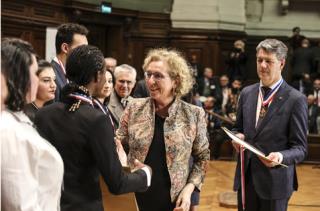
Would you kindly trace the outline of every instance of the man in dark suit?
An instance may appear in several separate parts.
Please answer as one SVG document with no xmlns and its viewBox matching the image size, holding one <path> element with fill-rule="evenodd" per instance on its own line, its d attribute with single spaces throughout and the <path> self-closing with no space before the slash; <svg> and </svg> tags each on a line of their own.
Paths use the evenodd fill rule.
<svg viewBox="0 0 320 211">
<path fill-rule="evenodd" d="M 240 158 L 237 165 L 234 186 L 234 190 L 238 192 L 238 209 L 243 210 L 244 206 L 246 211 L 285 211 L 292 193 L 298 186 L 295 165 L 303 160 L 307 153 L 307 104 L 306 97 L 298 91 L 288 85 L 282 78 L 281 73 L 285 64 L 288 49 L 282 42 L 274 39 L 266 39 L 257 45 L 257 72 L 261 82 L 242 89 L 238 106 L 236 125 L 234 131 L 238 132 L 237 136 L 263 152 L 272 162 L 263 159 L 247 150 L 242 150 L 237 144 L 233 143 L 236 150 L 240 150 Z M 282 167 L 273 161 L 287 165 L 288 168 Z"/>
<path fill-rule="evenodd" d="M 81 45 L 88 44 L 87 37 L 88 32 L 87 28 L 81 25 L 73 23 L 66 23 L 58 26 L 55 42 L 56 52 L 56 56 L 51 62 L 56 75 L 56 84 L 57 86 L 55 96 L 55 101 L 60 101 L 60 93 L 62 89 L 67 83 L 65 68 L 66 62 L 67 57 L 71 50 Z"/>
</svg>

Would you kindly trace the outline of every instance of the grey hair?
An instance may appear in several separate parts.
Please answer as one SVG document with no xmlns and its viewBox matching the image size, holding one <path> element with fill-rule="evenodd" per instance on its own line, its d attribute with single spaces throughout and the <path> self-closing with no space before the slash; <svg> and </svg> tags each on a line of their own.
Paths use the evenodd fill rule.
<svg viewBox="0 0 320 211">
<path fill-rule="evenodd" d="M 281 41 L 280 41 L 276 39 L 266 39 L 262 41 L 261 41 L 256 48 L 257 53 L 260 49 L 262 49 L 268 53 L 272 53 L 275 54 L 276 58 L 279 60 L 281 60 L 286 59 L 288 50 L 287 46 Z"/>
<path fill-rule="evenodd" d="M 116 67 L 114 71 L 114 76 L 116 80 L 117 78 L 121 73 L 126 72 L 134 75 L 134 79 L 136 79 L 136 77 L 137 73 L 135 68 L 127 64 L 123 64 L 121 65 Z"/>
</svg>

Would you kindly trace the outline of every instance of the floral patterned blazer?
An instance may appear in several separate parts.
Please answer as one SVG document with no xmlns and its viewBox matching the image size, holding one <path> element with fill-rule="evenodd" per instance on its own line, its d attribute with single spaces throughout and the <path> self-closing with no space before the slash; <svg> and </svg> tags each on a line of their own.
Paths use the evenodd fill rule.
<svg viewBox="0 0 320 211">
<path fill-rule="evenodd" d="M 166 154 L 166 162 L 171 181 L 171 188 L 170 192 L 172 202 L 174 202 L 179 194 L 187 183 L 192 183 L 200 190 L 203 183 L 206 170 L 207 163 L 210 158 L 209 145 L 207 137 L 205 114 L 203 109 L 187 103 L 177 98 L 169 108 L 169 116 L 165 119 L 164 128 L 164 138 Z M 155 107 L 153 99 L 149 98 L 138 98 L 131 101 L 125 110 L 121 118 L 119 128 L 116 134 L 118 139 L 125 145 L 129 146 L 128 162 L 130 167 L 133 168 L 135 159 L 144 162 L 153 139 L 155 123 Z M 189 165 L 189 160 L 192 155 L 195 160 L 190 172 Z"/>
</svg>

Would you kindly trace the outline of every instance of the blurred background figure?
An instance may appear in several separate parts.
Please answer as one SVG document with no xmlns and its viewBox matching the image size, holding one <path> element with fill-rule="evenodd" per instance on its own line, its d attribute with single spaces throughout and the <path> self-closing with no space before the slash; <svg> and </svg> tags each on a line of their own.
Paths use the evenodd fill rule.
<svg viewBox="0 0 320 211">
<path fill-rule="evenodd" d="M 311 91 L 310 90 L 309 95 L 313 95 L 314 101 L 314 105 L 316 105 L 311 107 L 315 107 L 317 108 L 312 108 L 312 112 L 309 110 L 312 114 L 310 114 L 309 118 L 316 119 L 316 130 L 314 129 L 315 127 L 314 127 L 310 129 L 309 127 L 310 133 L 313 132 L 317 134 L 320 134 L 320 78 L 315 78 L 315 79 L 313 82 L 313 87 Z M 312 120 L 311 123 L 314 124 L 314 120 Z M 317 112 L 313 111 L 316 110 Z"/>
<path fill-rule="evenodd" d="M 233 80 L 236 78 L 240 78 L 241 80 L 245 80 L 246 78 L 246 70 L 247 56 L 245 52 L 245 43 L 241 40 L 236 40 L 234 43 L 234 47 L 229 54 L 229 55 L 226 61 L 227 67 L 226 71 L 230 80 L 232 81 Z"/>
<path fill-rule="evenodd" d="M 291 58 L 292 76 L 292 80 L 294 80 L 303 74 L 310 74 L 312 70 L 312 52 L 310 48 L 309 49 L 310 44 L 308 38 L 307 40 L 306 38 L 302 40 L 301 43 L 300 47 L 296 48 L 293 53 L 292 60 Z"/>
<path fill-rule="evenodd" d="M 314 95 L 315 100 L 315 104 L 319 107 L 320 107 L 320 78 L 316 78 L 313 83 L 313 87 L 310 92 L 310 94 Z"/>
<path fill-rule="evenodd" d="M 203 108 L 205 109 L 206 113 L 207 129 L 209 136 L 209 141 L 210 157 L 214 159 L 218 159 L 220 155 L 220 148 L 223 142 L 223 137 L 219 134 L 222 132 L 220 128 L 221 126 L 221 121 L 215 114 L 222 116 L 222 111 L 215 106 L 216 101 L 214 97 L 210 96 L 205 99 Z"/>
<path fill-rule="evenodd" d="M 320 41 L 318 41 L 316 46 L 315 46 L 311 49 L 312 53 L 312 64 L 313 68 L 312 69 L 312 73 L 316 76 L 313 78 L 320 77 Z"/>
<path fill-rule="evenodd" d="M 117 65 L 117 61 L 116 59 L 111 57 L 107 57 L 106 59 L 105 57 L 106 68 L 110 70 L 112 71 L 110 72 L 114 72 L 114 71 Z"/>
<path fill-rule="evenodd" d="M 190 59 L 191 72 L 194 79 L 197 80 L 202 77 L 203 77 L 203 70 L 204 72 L 203 66 L 200 62 L 198 57 L 196 53 L 192 53 Z"/>
<path fill-rule="evenodd" d="M 231 84 L 231 92 L 229 96 L 228 101 L 226 105 L 226 114 L 229 119 L 234 122 L 236 121 L 236 116 L 238 101 L 240 94 L 240 92 L 242 88 L 242 81 L 239 79 L 235 79 Z"/>
<path fill-rule="evenodd" d="M 212 68 L 208 67 L 207 66 L 204 70 L 203 77 L 200 77 L 197 81 L 197 94 L 200 96 L 208 97 L 209 96 L 213 96 L 215 99 L 217 107 L 218 106 L 222 105 L 221 104 L 222 97 L 219 82 L 219 78 L 216 76 L 214 76 L 214 72 Z"/>
<path fill-rule="evenodd" d="M 306 38 L 306 37 L 300 34 L 301 29 L 299 28 L 301 27 L 294 27 L 292 30 L 292 35 L 289 39 L 291 50 L 292 52 L 296 49 L 302 46 L 301 45 L 302 40 Z"/>
<path fill-rule="evenodd" d="M 190 207 L 197 204 L 192 204 L 191 195 L 195 189 L 199 193 L 205 174 L 205 167 L 210 157 L 210 153 L 208 147 L 205 113 L 203 109 L 185 102 L 179 98 L 192 90 L 193 80 L 190 70 L 184 58 L 177 52 L 173 50 L 161 49 L 155 49 L 150 51 L 145 58 L 143 68 L 145 72 L 145 76 L 147 87 L 150 93 L 150 98 L 133 99 L 124 112 L 120 124 L 116 137 L 125 145 L 129 145 L 128 163 L 132 168 L 134 159 L 136 158 L 151 166 L 153 173 L 151 186 L 146 193 L 136 193 L 137 201 L 140 211 L 147 211 L 151 210 L 160 211 L 171 211 L 176 208 L 180 210 L 188 211 Z M 189 169 L 189 161 L 192 156 L 194 160 L 190 171 Z M 194 199 L 195 203 L 200 199 Z"/>
<path fill-rule="evenodd" d="M 24 107 L 24 111 L 27 116 L 29 117 L 32 122 L 34 122 L 35 115 L 38 110 L 44 106 L 44 105 L 53 101 L 55 97 L 56 85 L 55 81 L 56 79 L 55 73 L 50 63 L 45 60 L 39 60 L 38 63 L 38 69 L 36 72 L 36 74 L 39 80 L 39 83 L 36 98 L 34 102 L 28 104 Z"/>
<path fill-rule="evenodd" d="M 308 130 L 309 134 L 319 134 L 318 132 L 317 119 L 319 115 L 320 117 L 320 108 L 315 104 L 316 100 L 314 96 L 315 95 L 310 94 L 307 98 L 308 102 Z"/>
<path fill-rule="evenodd" d="M 312 90 L 312 82 L 309 74 L 305 73 L 303 73 L 299 76 L 295 76 L 297 77 L 291 82 L 291 86 L 298 90 L 302 93 L 306 95 Z"/>
<path fill-rule="evenodd" d="M 219 80 L 221 94 L 220 95 L 222 96 L 221 105 L 221 110 L 224 115 L 226 112 L 226 106 L 229 100 L 229 97 L 231 93 L 231 90 L 229 86 L 229 79 L 227 75 L 222 75 Z"/>
<path fill-rule="evenodd" d="M 34 50 L 30 44 L 19 39 L 3 39 L 1 45 L 1 72 L 5 76 L 8 93 L 5 103 L 7 109 L 1 112 L 1 206 L 2 211 L 39 210 L 56 211 L 60 210 L 60 199 L 64 167 L 61 157 L 54 147 L 40 136 L 33 126 L 33 124 L 23 111 L 25 104 L 35 101 L 38 85 L 38 77 L 35 75 L 38 68 Z"/>
</svg>

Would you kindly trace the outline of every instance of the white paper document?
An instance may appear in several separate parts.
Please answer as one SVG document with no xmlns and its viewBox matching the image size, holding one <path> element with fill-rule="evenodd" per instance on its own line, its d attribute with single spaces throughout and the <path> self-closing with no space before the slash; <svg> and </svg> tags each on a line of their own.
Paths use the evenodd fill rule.
<svg viewBox="0 0 320 211">
<path fill-rule="evenodd" d="M 234 133 L 225 127 L 221 127 L 228 136 L 234 141 L 238 144 L 242 146 L 246 149 L 249 150 L 255 154 L 266 160 L 273 162 L 284 167 L 288 167 L 288 166 L 271 160 L 268 158 L 267 158 L 265 154 L 253 146 L 241 139 L 234 135 Z"/>
</svg>

